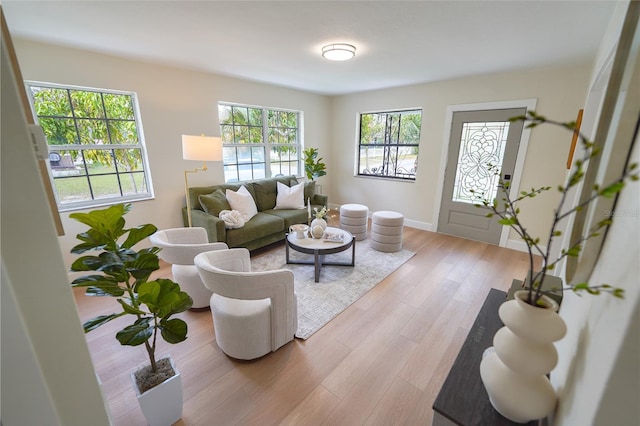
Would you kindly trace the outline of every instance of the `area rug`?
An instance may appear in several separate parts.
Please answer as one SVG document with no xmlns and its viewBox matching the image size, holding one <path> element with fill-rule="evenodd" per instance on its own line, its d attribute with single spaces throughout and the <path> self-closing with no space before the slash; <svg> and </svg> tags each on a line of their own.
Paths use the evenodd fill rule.
<svg viewBox="0 0 640 426">
<path fill-rule="evenodd" d="M 314 283 L 314 265 L 305 265 L 285 264 L 285 246 L 252 258 L 252 269 L 256 271 L 279 269 L 288 269 L 294 272 L 294 281 L 298 304 L 298 323 L 297 338 L 306 339 L 374 287 L 392 272 L 412 257 L 415 253 L 407 250 L 391 253 L 384 253 L 371 249 L 368 240 L 356 242 L 355 266 L 322 266 L 319 282 Z M 351 248 L 344 252 L 326 256 L 326 261 L 350 262 Z M 295 259 L 312 259 L 313 255 L 306 255 L 290 250 L 290 258 Z"/>
</svg>

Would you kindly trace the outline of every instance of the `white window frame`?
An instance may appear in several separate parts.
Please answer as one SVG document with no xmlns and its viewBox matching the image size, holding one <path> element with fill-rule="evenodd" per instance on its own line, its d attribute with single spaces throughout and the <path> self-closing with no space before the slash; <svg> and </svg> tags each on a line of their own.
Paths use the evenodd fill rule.
<svg viewBox="0 0 640 426">
<path fill-rule="evenodd" d="M 297 163 L 297 171 L 294 175 L 298 177 L 303 176 L 303 164 L 302 160 L 303 140 L 303 112 L 298 110 L 252 105 L 222 101 L 218 103 L 218 116 L 220 125 L 221 135 L 223 139 L 223 162 L 225 182 L 240 182 L 262 178 L 262 176 L 256 176 L 254 164 L 255 165 L 264 163 L 264 177 L 267 178 L 279 175 L 279 173 L 272 176 L 270 149 L 276 147 L 295 147 L 296 151 L 295 158 L 289 159 L 288 163 Z M 225 134 L 223 130 L 224 125 L 221 120 L 220 111 L 220 107 L 228 107 L 257 109 L 262 111 L 262 121 L 261 125 L 262 135 L 262 142 L 258 143 L 235 143 L 225 140 Z M 270 143 L 269 138 L 268 111 L 291 113 L 297 114 L 296 141 L 294 144 L 288 143 Z M 245 162 L 241 163 L 238 159 L 237 152 L 237 148 L 250 148 L 263 148 L 264 162 L 257 161 Z M 251 177 L 241 179 L 240 165 L 250 168 Z M 235 173 L 235 179 L 229 177 L 231 173 Z M 234 159 L 234 162 L 229 161 L 230 157 Z M 287 161 L 283 161 L 279 163 L 285 163 Z M 255 128 L 259 126 L 250 126 Z"/>
<path fill-rule="evenodd" d="M 130 144 L 115 143 L 103 144 L 79 144 L 47 145 L 51 159 L 59 151 L 107 150 L 128 149 L 139 149 L 143 167 L 134 173 L 142 174 L 146 190 L 130 195 L 122 195 L 122 186 L 120 177 L 131 172 L 117 170 L 104 175 L 115 175 L 118 179 L 118 190 L 121 194 L 116 196 L 95 197 L 90 179 L 96 175 L 86 174 L 79 175 L 86 178 L 90 189 L 91 199 L 67 202 L 60 199 L 55 181 L 66 177 L 54 175 L 51 165 L 51 160 L 47 162 L 49 175 L 59 211 L 67 211 L 153 199 L 154 195 L 142 123 L 137 96 L 135 92 L 113 90 L 35 81 L 25 81 L 25 85 L 35 122 L 40 124 L 40 118 L 37 113 L 31 88 L 36 87 L 93 92 L 103 94 L 125 95 L 131 97 L 133 114 L 136 127 L 138 143 Z M 72 109 L 72 117 L 65 117 L 73 121 L 76 126 L 76 135 L 78 131 L 77 123 L 80 119 L 73 114 L 73 105 L 69 105 Z M 91 119 L 104 121 L 107 126 L 110 119 L 105 116 L 104 118 L 96 117 Z"/>
<path fill-rule="evenodd" d="M 422 132 L 423 111 L 421 107 L 412 108 L 394 109 L 364 112 L 358 113 L 358 122 L 356 156 L 355 172 L 358 177 L 368 177 L 382 179 L 389 179 L 397 181 L 402 181 L 415 182 L 417 173 L 417 165 L 419 156 L 420 144 L 420 140 Z M 362 144 L 362 118 L 364 115 L 381 114 L 396 114 L 409 113 L 411 112 L 420 113 L 420 134 L 418 137 L 418 143 L 414 144 L 395 143 L 391 143 L 387 140 L 379 144 Z M 401 147 L 415 147 L 416 151 L 416 158 L 412 167 L 408 168 L 398 167 L 398 169 L 405 169 L 406 173 L 396 170 L 393 175 L 386 172 L 380 173 L 378 169 L 374 170 L 370 170 L 366 168 L 363 170 L 360 163 L 361 159 L 361 149 L 365 146 L 384 150 L 384 155 L 388 156 L 391 149 L 397 149 Z M 398 153 L 396 152 L 395 156 L 397 162 Z"/>
</svg>

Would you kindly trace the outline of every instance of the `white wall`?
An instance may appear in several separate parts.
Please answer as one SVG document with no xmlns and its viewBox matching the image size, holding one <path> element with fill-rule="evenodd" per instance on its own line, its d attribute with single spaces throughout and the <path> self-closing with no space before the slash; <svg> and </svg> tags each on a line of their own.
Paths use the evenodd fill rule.
<svg viewBox="0 0 640 426">
<path fill-rule="evenodd" d="M 537 111 L 553 119 L 565 121 L 575 120 L 577 112 L 584 104 L 586 88 L 590 78 L 592 63 L 579 67 L 544 69 L 488 75 L 347 95 L 334 98 L 332 104 L 333 141 L 329 164 L 331 201 L 339 203 L 352 202 L 367 204 L 370 210 L 396 210 L 402 212 L 409 223 L 422 229 L 435 230 L 437 224 L 433 223 L 437 199 L 441 155 L 449 130 L 444 128 L 447 107 L 451 105 L 520 100 L 537 98 Z M 423 109 L 423 116 L 418 169 L 415 183 L 354 176 L 355 147 L 359 113 L 364 112 L 416 107 Z M 531 134 L 520 187 L 530 188 L 550 185 L 554 187 L 565 179 L 565 166 L 572 134 L 563 129 L 543 126 L 535 129 Z M 538 210 L 527 209 L 527 204 L 522 202 L 522 218 L 532 232 L 544 240 L 552 215 L 541 216 Z M 556 192 L 535 199 L 537 203 L 546 201 L 541 209 L 551 212 L 557 198 Z"/>
<path fill-rule="evenodd" d="M 58 245 L 52 218 L 32 148 L 23 111 L 19 102 L 15 80 L 10 69 L 3 42 L 1 63 L 2 67 L 1 189 L 2 247 L 2 424 L 7 426 L 36 425 L 109 425 L 109 418 L 104 405 Z"/>
<path fill-rule="evenodd" d="M 593 297 L 577 297 L 570 294 L 565 297 L 560 312 L 569 326 L 567 336 L 558 343 L 559 363 L 550 376 L 559 393 L 559 404 L 554 423 L 561 426 L 586 425 L 599 425 L 634 426 L 640 424 L 640 363 L 640 290 L 639 286 L 640 268 L 640 183 L 630 183 L 615 204 L 614 222 L 608 232 L 601 255 L 588 281 L 592 284 L 608 283 L 625 290 L 625 300 L 619 300 L 607 296 Z M 613 115 L 632 133 L 639 119 L 637 94 L 640 90 L 640 29 L 636 29 L 636 40 L 630 62 L 635 66 L 635 77 L 624 79 L 622 86 L 628 97 L 620 96 L 618 106 L 622 105 L 624 99 L 627 113 Z M 626 2 L 621 2 L 603 41 L 592 79 L 594 85 L 618 39 L 626 9 Z M 636 135 L 630 162 L 640 163 L 640 136 Z M 591 91 L 599 91 L 601 87 L 594 87 Z"/>
<path fill-rule="evenodd" d="M 560 426 L 598 425 L 634 426 L 640 424 L 640 408 L 638 404 L 640 389 L 640 326 L 639 320 L 640 298 L 639 280 L 640 274 L 640 252 L 639 248 L 640 234 L 640 189 L 637 182 L 622 193 L 616 205 L 616 216 L 607 236 L 602 254 L 589 281 L 593 284 L 608 283 L 625 289 L 625 299 L 621 300 L 604 295 L 598 297 L 565 295 L 560 313 L 568 325 L 568 335 L 556 344 L 560 361 L 550 377 L 559 394 L 559 405 L 555 423 Z M 632 162 L 640 163 L 640 139 L 636 139 Z"/>
<path fill-rule="evenodd" d="M 152 223 L 161 228 L 182 226 L 180 209 L 185 203 L 183 170 L 201 167 L 201 163 L 182 160 L 181 134 L 194 134 L 219 135 L 217 102 L 224 101 L 300 110 L 304 112 L 304 144 L 325 151 L 330 143 L 327 123 L 329 122 L 329 97 L 226 77 L 167 67 L 84 51 L 16 39 L 14 43 L 24 79 L 48 82 L 137 92 L 156 199 L 136 203 L 127 217 L 128 224 Z M 85 228 L 68 218 L 68 214 L 63 213 L 62 218 L 66 235 L 60 238 L 60 245 L 66 264 L 70 265 L 72 257 L 68 253 L 75 242 L 75 235 Z M 209 171 L 189 175 L 190 186 L 220 184 L 223 179 L 222 171 L 210 165 Z"/>
</svg>

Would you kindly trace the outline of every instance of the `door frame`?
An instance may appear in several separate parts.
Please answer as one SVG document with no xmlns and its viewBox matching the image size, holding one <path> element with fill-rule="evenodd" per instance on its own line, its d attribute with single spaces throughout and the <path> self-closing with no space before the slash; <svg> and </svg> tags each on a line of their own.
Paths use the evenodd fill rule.
<svg viewBox="0 0 640 426">
<path fill-rule="evenodd" d="M 443 140 L 437 182 L 434 206 L 435 206 L 432 222 L 434 227 L 433 231 L 437 232 L 439 220 L 445 173 L 450 142 L 451 129 L 454 112 L 518 108 L 525 108 L 528 110 L 535 110 L 537 103 L 537 98 L 519 100 L 465 104 L 449 105 L 446 112 Z M 510 188 L 510 196 L 515 197 L 518 193 L 523 169 L 531 130 L 525 126 L 523 129 L 515 166 L 514 173 Z M 508 247 L 509 227 L 503 226 L 501 233 L 499 247 Z M 512 248 L 526 252 L 526 247 L 523 241 L 522 245 L 518 244 L 510 244 Z"/>
</svg>

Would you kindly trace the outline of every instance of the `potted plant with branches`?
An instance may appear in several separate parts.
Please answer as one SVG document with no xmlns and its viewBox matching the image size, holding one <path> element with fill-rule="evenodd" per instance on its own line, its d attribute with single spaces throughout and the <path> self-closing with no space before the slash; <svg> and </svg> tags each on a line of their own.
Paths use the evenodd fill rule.
<svg viewBox="0 0 640 426">
<path fill-rule="evenodd" d="M 527 290 L 526 302 L 532 305 L 540 305 L 543 294 L 542 284 L 548 273 L 565 258 L 579 256 L 585 242 L 591 238 L 598 236 L 601 231 L 612 223 L 612 219 L 608 218 L 597 222 L 587 234 L 583 235 L 566 248 L 562 249 L 558 257 L 552 258 L 551 248 L 555 239 L 562 236 L 559 226 L 561 222 L 583 209 L 599 197 L 613 197 L 624 188 L 626 181 L 638 181 L 637 164 L 631 164 L 616 180 L 605 185 L 595 185 L 589 198 L 576 205 L 567 207 L 569 191 L 582 182 L 588 161 L 599 154 L 599 150 L 595 149 L 594 143 L 578 132 L 578 137 L 584 150 L 583 156 L 575 161 L 565 184 L 557 187 L 560 194 L 560 200 L 553 212 L 552 222 L 548 232 L 546 243 L 542 243 L 540 238 L 532 236 L 520 218 L 519 203 L 526 199 L 534 198 L 553 188 L 549 186 L 534 188 L 528 191 L 521 191 L 514 199 L 509 195 L 510 182 L 498 178 L 499 186 L 504 187 L 504 196 L 499 204 L 497 199 L 490 200 L 485 198 L 484 194 L 475 194 L 478 200 L 477 207 L 484 207 L 492 210 L 485 216 L 490 217 L 497 216 L 499 223 L 514 230 L 527 245 L 529 266 Z M 526 127 L 531 128 L 547 123 L 575 131 L 576 122 L 560 122 L 549 119 L 530 110 L 527 115 L 514 117 L 510 121 L 522 120 L 529 123 Z M 623 290 L 607 284 L 602 284 L 593 286 L 586 282 L 572 285 L 568 288 L 576 292 L 585 291 L 591 294 L 609 293 L 615 297 L 623 298 Z M 489 171 L 499 177 L 500 173 L 499 166 L 488 164 Z M 541 257 L 541 266 L 538 272 L 535 267 L 535 256 Z M 549 292 L 560 291 L 560 288 L 548 288 Z"/>
<path fill-rule="evenodd" d="M 483 194 L 477 194 L 477 207 L 490 209 L 486 217 L 497 217 L 499 223 L 514 230 L 527 245 L 529 265 L 525 289 L 514 293 L 514 300 L 503 303 L 499 309 L 499 315 L 505 326 L 496 333 L 493 342 L 494 346 L 486 351 L 480 365 L 481 377 L 494 408 L 504 416 L 516 422 L 525 422 L 544 417 L 553 410 L 557 397 L 547 375 L 555 367 L 558 358 L 554 343 L 566 334 L 566 323 L 557 313 L 558 303 L 543 293 L 563 290 L 563 286 L 543 289 L 548 272 L 554 269 L 563 259 L 579 256 L 586 241 L 596 236 L 612 223 L 611 218 L 600 220 L 585 234 L 572 241 L 568 247 L 562 248 L 558 257 L 552 256 L 552 243 L 562 235 L 561 223 L 600 197 L 613 197 L 623 189 L 627 181 L 638 181 L 637 164 L 630 164 L 614 181 L 604 185 L 595 185 L 592 189 L 590 195 L 575 205 L 568 205 L 570 191 L 583 181 L 588 161 L 600 153 L 594 143 L 575 130 L 575 122 L 557 122 L 531 111 L 525 115 L 512 118 L 511 121 L 523 120 L 531 128 L 547 123 L 565 128 L 577 133 L 584 152 L 574 163 L 565 184 L 556 187 L 560 194 L 560 200 L 554 211 L 546 242 L 532 235 L 521 219 L 520 201 L 537 197 L 553 188 L 548 186 L 522 191 L 513 198 L 509 193 L 509 182 L 498 178 L 499 184 L 505 189 L 502 200 L 489 199 Z M 608 293 L 618 298 L 624 298 L 623 289 L 607 284 L 591 285 L 586 281 L 567 287 L 575 292 L 585 291 L 591 294 Z M 499 166 L 488 164 L 489 171 L 499 177 L 501 172 Z M 542 259 L 540 270 L 536 270 L 536 256 Z"/>
<path fill-rule="evenodd" d="M 130 315 L 134 321 L 116 333 L 115 338 L 123 345 L 133 346 L 144 345 L 148 355 L 150 365 L 142 368 L 132 374 L 140 405 L 150 425 L 171 424 L 180 419 L 182 412 L 182 387 L 180 375 L 170 356 L 156 361 L 156 352 L 158 335 L 171 344 L 182 342 L 187 338 L 187 323 L 183 320 L 172 316 L 190 308 L 193 302 L 190 296 L 181 290 L 177 283 L 165 278 L 150 280 L 150 275 L 159 268 L 158 247 L 153 247 L 134 250 L 134 245 L 156 232 L 157 228 L 152 223 L 126 229 L 124 215 L 132 209 L 131 204 L 120 204 L 87 213 L 73 213 L 69 217 L 88 226 L 88 230 L 75 236 L 82 242 L 71 249 L 72 253 L 81 255 L 93 250 L 102 251 L 99 255 L 84 255 L 72 262 L 71 271 L 76 272 L 94 271 L 99 273 L 80 277 L 72 281 L 72 287 L 86 287 L 87 296 L 114 297 L 121 310 L 111 314 L 98 316 L 85 322 L 82 326 L 87 333 L 117 318 Z M 165 393 L 170 399 L 165 401 Z"/>
<path fill-rule="evenodd" d="M 318 158 L 319 154 L 319 150 L 316 148 L 308 148 L 303 151 L 304 155 L 304 167 L 306 176 L 308 180 L 314 180 L 319 177 L 326 175 L 326 166 L 324 162 L 322 157 Z"/>
</svg>

